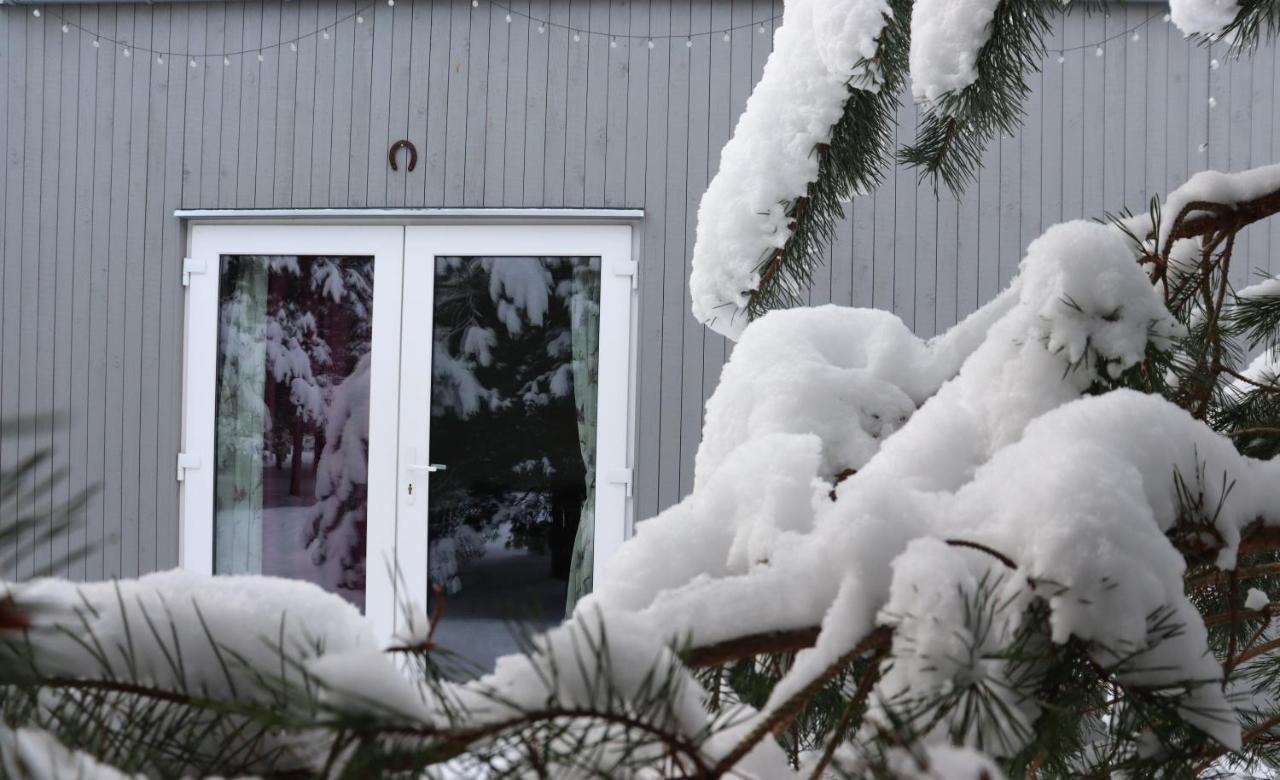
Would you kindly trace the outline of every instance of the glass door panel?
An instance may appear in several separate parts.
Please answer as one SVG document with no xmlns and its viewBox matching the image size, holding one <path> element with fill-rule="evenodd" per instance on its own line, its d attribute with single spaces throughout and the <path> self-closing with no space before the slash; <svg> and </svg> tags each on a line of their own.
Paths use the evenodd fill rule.
<svg viewBox="0 0 1280 780">
<path fill-rule="evenodd" d="M 420 565 L 400 560 L 396 543 L 397 456 L 401 298 L 404 226 L 222 223 L 192 225 L 184 274 L 187 319 L 184 364 L 183 438 L 177 476 L 182 483 L 181 566 L 206 574 L 258 574 L 310 581 L 363 609 L 380 637 L 392 636 L 397 598 L 395 572 Z"/>
<path fill-rule="evenodd" d="M 490 668 L 498 656 L 517 650 L 512 626 L 538 630 L 556 625 L 591 586 L 594 561 L 596 433 L 599 362 L 601 259 L 591 256 L 440 256 L 435 258 L 429 446 L 432 461 L 443 466 L 431 474 L 428 512 L 429 538 L 428 577 L 434 594 L 445 601 L 436 640 L 483 668 Z"/>
<path fill-rule="evenodd" d="M 262 574 L 312 581 L 364 608 L 365 590 L 370 375 L 374 258 L 367 256 L 221 255 L 219 266 L 214 470 L 213 569 L 216 574 Z"/>
</svg>

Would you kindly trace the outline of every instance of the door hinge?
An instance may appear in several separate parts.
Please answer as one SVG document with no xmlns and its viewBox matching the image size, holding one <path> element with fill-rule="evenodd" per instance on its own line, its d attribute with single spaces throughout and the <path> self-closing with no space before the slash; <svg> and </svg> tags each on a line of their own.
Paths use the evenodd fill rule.
<svg viewBox="0 0 1280 780">
<path fill-rule="evenodd" d="M 601 475 L 604 482 L 611 484 L 623 484 L 625 487 L 627 497 L 632 495 L 633 473 L 632 469 L 628 468 L 605 469 Z"/>
<path fill-rule="evenodd" d="M 638 289 L 638 261 L 629 259 L 627 260 L 619 260 L 612 263 L 612 268 L 611 273 L 615 276 L 619 276 L 630 277 L 632 289 Z"/>
<path fill-rule="evenodd" d="M 190 285 L 191 276 L 194 274 L 203 274 L 207 272 L 206 263 L 204 259 L 189 257 L 184 257 L 182 268 L 182 284 L 185 288 Z"/>
<path fill-rule="evenodd" d="M 188 471 L 200 469 L 202 466 L 202 461 L 199 455 L 187 453 L 178 453 L 177 458 L 177 469 L 176 473 L 177 481 L 184 482 Z"/>
</svg>

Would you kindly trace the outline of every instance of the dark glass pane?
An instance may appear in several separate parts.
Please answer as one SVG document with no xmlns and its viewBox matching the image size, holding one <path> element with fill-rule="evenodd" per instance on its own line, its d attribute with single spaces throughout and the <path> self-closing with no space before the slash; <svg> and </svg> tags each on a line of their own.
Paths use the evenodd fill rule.
<svg viewBox="0 0 1280 780">
<path fill-rule="evenodd" d="M 281 256 L 222 256 L 220 265 L 215 494 L 215 573 L 264 574 L 312 581 L 364 607 L 367 452 L 369 413 L 369 361 L 373 280 L 373 257 Z"/>
<path fill-rule="evenodd" d="M 518 649 L 509 626 L 512 620 L 543 629 L 561 621 L 574 600 L 590 589 L 594 519 L 595 415 L 599 320 L 600 259 L 587 257 L 442 257 L 436 259 L 431 408 L 431 460 L 448 468 L 431 476 L 429 496 L 429 580 L 445 594 L 444 616 L 435 637 L 444 647 L 488 668 L 498 656 Z"/>
</svg>

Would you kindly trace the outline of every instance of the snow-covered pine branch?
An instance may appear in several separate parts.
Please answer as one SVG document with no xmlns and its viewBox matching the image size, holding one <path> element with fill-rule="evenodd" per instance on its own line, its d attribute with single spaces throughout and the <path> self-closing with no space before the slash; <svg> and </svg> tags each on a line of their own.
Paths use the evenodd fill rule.
<svg viewBox="0 0 1280 780">
<path fill-rule="evenodd" d="M 764 72 L 721 155 L 720 166 L 701 202 L 689 284 L 694 318 L 735 341 L 749 320 L 800 301 L 844 211 L 842 199 L 872 190 L 889 160 L 900 89 L 909 74 L 912 94 L 923 110 L 915 141 L 897 152 L 898 160 L 958 192 L 973 177 L 988 143 L 998 135 L 1015 133 L 1021 125 L 1030 76 L 1039 70 L 1045 54 L 1043 40 L 1059 7 L 1029 0 L 843 0 L 788 3 Z M 1229 0 L 1172 0 L 1172 19 L 1185 34 L 1210 43 L 1226 36 L 1237 54 L 1280 31 L 1276 3 Z"/>
<path fill-rule="evenodd" d="M 796 0 L 787 4 L 774 41 L 774 48 L 721 157 L 720 167 L 700 202 L 690 281 L 694 317 L 718 332 L 735 339 L 751 318 L 769 307 L 757 303 L 762 297 L 778 303 L 807 284 L 808 249 L 830 238 L 831 228 L 844 215 L 838 201 L 853 189 L 868 191 L 877 183 L 892 140 L 891 124 L 905 63 L 904 45 L 907 2 L 891 4 L 885 0 Z"/>
</svg>

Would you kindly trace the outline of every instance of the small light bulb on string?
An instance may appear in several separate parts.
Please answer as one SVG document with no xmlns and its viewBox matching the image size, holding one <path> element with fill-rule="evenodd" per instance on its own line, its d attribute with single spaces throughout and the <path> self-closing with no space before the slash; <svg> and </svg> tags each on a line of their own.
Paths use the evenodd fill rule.
<svg viewBox="0 0 1280 780">
<path fill-rule="evenodd" d="M 1198 147 L 1198 151 L 1203 154 L 1207 150 L 1208 146 L 1207 142 L 1202 142 Z"/>
<path fill-rule="evenodd" d="M 1163 16 L 1163 22 L 1168 24 L 1171 20 L 1171 14 L 1167 13 L 1166 12 Z"/>
<path fill-rule="evenodd" d="M 610 43 L 610 47 L 612 48 L 616 48 L 617 46 L 617 41 L 616 37 L 611 39 Z"/>
<path fill-rule="evenodd" d="M 763 23 L 759 25 L 758 30 L 758 34 L 762 35 L 766 34 L 766 28 L 764 24 Z"/>
<path fill-rule="evenodd" d="M 1095 56 L 1100 57 L 1104 56 L 1104 50 L 1102 46 L 1098 46 L 1095 51 Z"/>
<path fill-rule="evenodd" d="M 509 25 L 512 21 L 512 17 L 510 13 L 505 14 L 505 22 Z"/>
<path fill-rule="evenodd" d="M 156 64 L 162 66 L 164 65 L 164 59 L 163 55 L 157 55 L 156 60 Z"/>
<path fill-rule="evenodd" d="M 1210 60 L 1210 69 L 1216 70 L 1220 67 L 1220 63 L 1218 59 L 1215 58 Z"/>
<path fill-rule="evenodd" d="M 32 13 L 35 18 L 40 18 L 42 15 L 42 11 L 38 8 L 34 8 L 36 9 L 33 9 Z"/>
<path fill-rule="evenodd" d="M 693 46 L 693 42 L 691 38 L 692 37 L 688 38 L 687 37 L 685 44 L 687 48 L 691 48 Z"/>
<path fill-rule="evenodd" d="M 478 8 L 479 4 L 479 0 L 472 0 L 471 4 L 473 8 Z"/>
<path fill-rule="evenodd" d="M 327 29 L 322 32 L 322 38 L 325 40 L 330 40 L 331 36 L 329 31 Z"/>
<path fill-rule="evenodd" d="M 1208 97 L 1208 107 L 1212 108 L 1216 107 L 1217 103 L 1216 98 L 1212 96 Z"/>
<path fill-rule="evenodd" d="M 364 16 L 362 15 L 358 15 L 357 14 L 356 19 L 357 24 L 364 24 Z"/>
<path fill-rule="evenodd" d="M 92 46 L 95 48 L 99 48 L 101 44 L 100 39 L 96 38 L 92 41 Z"/>
<path fill-rule="evenodd" d="M 573 40 L 574 42 L 578 42 L 581 40 L 580 35 L 576 30 L 573 34 Z"/>
<path fill-rule="evenodd" d="M 197 60 L 193 56 L 189 62 L 189 67 L 193 69 L 197 68 L 198 66 Z"/>
<path fill-rule="evenodd" d="M 65 23 L 61 25 L 61 31 L 64 35 L 65 34 L 69 33 L 70 28 L 68 24 Z"/>
<path fill-rule="evenodd" d="M 653 49 L 655 44 L 653 40 L 652 39 L 648 39 L 646 44 L 649 49 Z"/>
<path fill-rule="evenodd" d="M 229 57 L 224 56 L 223 61 L 224 67 L 228 67 L 231 65 L 231 61 Z"/>
<path fill-rule="evenodd" d="M 265 58 L 264 59 L 264 55 L 262 52 L 258 52 L 256 56 L 257 56 L 257 61 L 259 62 L 263 62 Z"/>
<path fill-rule="evenodd" d="M 723 36 L 723 41 L 727 43 L 731 41 L 731 32 L 726 30 Z"/>
<path fill-rule="evenodd" d="M 290 42 L 289 47 L 291 52 L 296 52 L 298 51 L 298 47 L 296 42 Z"/>
<path fill-rule="evenodd" d="M 395 5 L 395 0 L 387 0 L 387 3 L 388 7 L 394 7 Z"/>
<path fill-rule="evenodd" d="M 1135 30 L 1132 35 L 1131 40 L 1135 42 L 1140 41 L 1141 37 L 1139 31 Z"/>
<path fill-rule="evenodd" d="M 123 56 L 127 58 L 131 57 L 131 50 L 128 46 L 124 47 L 122 52 Z"/>
<path fill-rule="evenodd" d="M 541 24 L 539 24 L 537 28 L 538 33 L 541 34 L 545 33 L 545 25 Z"/>
<path fill-rule="evenodd" d="M 1058 63 L 1061 64 L 1065 62 L 1065 56 L 1063 53 L 1059 53 L 1057 60 Z"/>
</svg>

